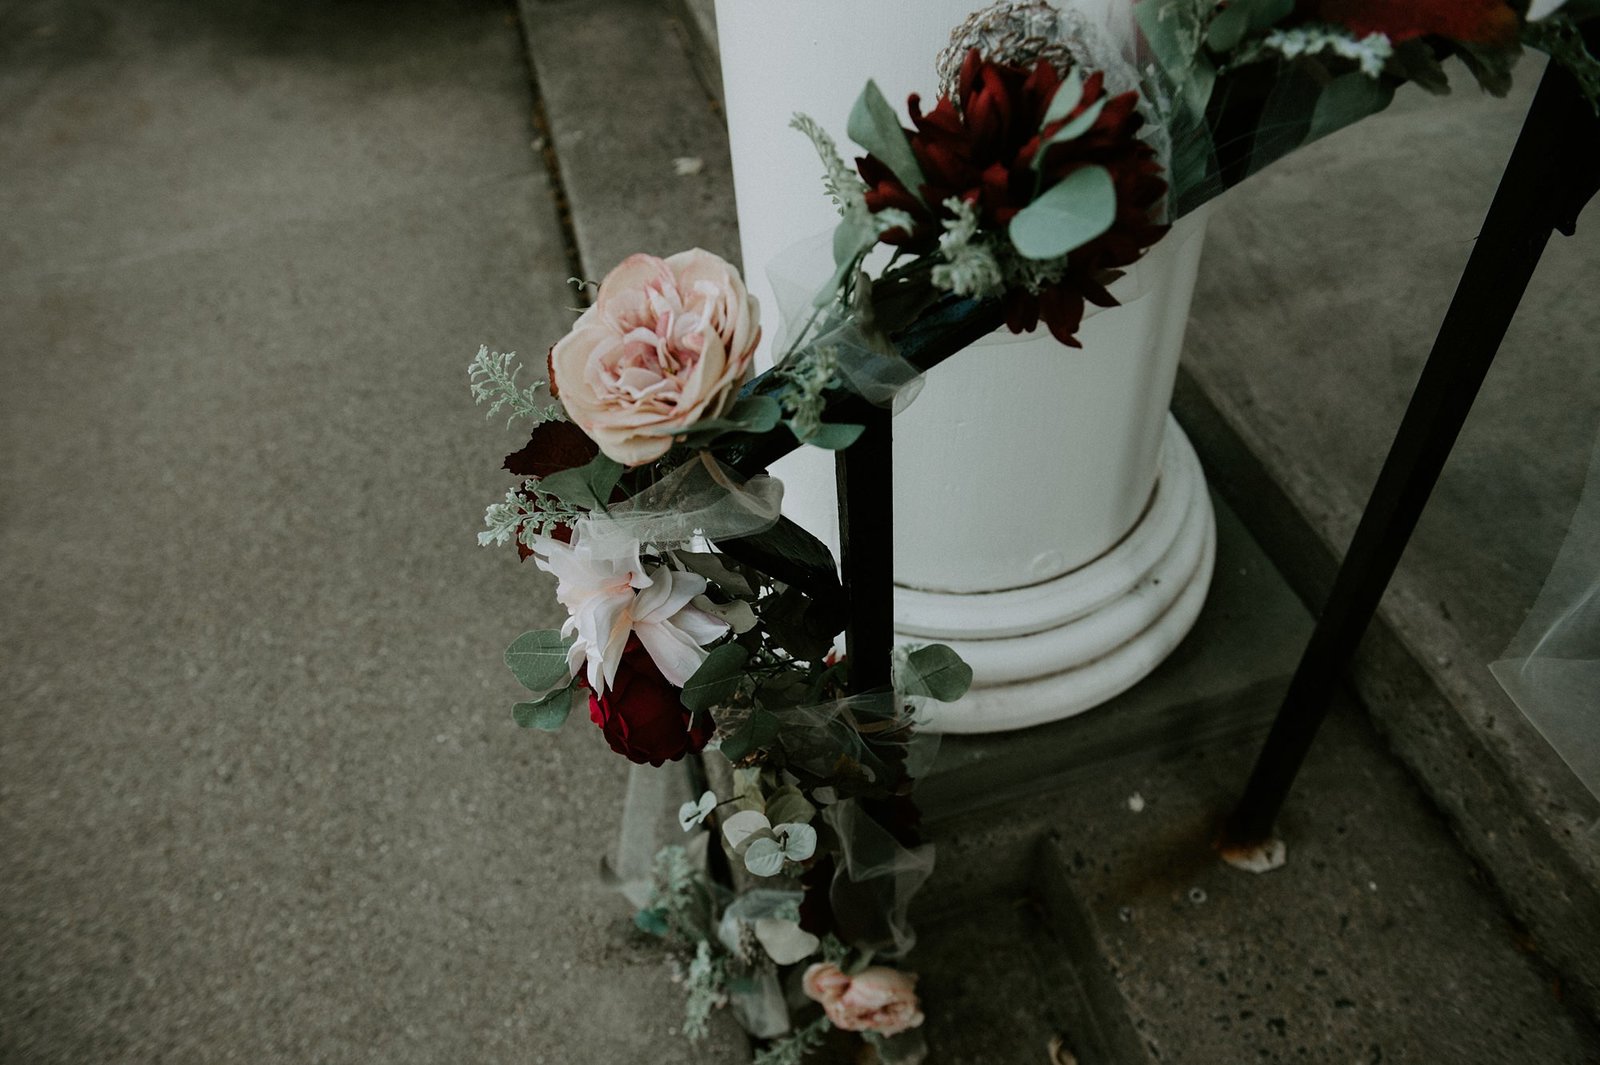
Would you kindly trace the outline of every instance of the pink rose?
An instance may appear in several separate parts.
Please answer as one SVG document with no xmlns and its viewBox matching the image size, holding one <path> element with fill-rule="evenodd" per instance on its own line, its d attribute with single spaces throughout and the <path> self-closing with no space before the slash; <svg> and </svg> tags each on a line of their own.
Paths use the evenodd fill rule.
<svg viewBox="0 0 1600 1065">
<path fill-rule="evenodd" d="M 818 963 L 810 966 L 803 976 L 802 987 L 807 996 L 822 1005 L 829 1020 L 834 1026 L 847 1031 L 873 1031 L 885 1036 L 892 1036 L 921 1025 L 924 1019 L 914 988 L 917 976 L 886 967 L 872 966 L 851 977 L 832 964 Z"/>
<path fill-rule="evenodd" d="M 760 338 L 759 309 L 734 267 L 711 253 L 695 249 L 661 259 L 640 253 L 629 257 L 603 280 L 595 302 L 549 353 L 552 388 L 573 421 L 612 459 L 627 466 L 640 466 L 658 458 L 670 448 L 672 436 L 689 431 L 697 421 L 726 413 L 751 370 L 754 350 Z"/>
</svg>

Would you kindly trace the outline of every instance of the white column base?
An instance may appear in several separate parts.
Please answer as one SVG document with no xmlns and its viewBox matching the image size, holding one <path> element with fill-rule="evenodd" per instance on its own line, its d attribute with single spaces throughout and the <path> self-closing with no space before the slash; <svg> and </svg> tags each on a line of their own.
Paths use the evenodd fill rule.
<svg viewBox="0 0 1600 1065">
<path fill-rule="evenodd" d="M 957 651 L 975 670 L 972 692 L 956 704 L 930 703 L 923 728 L 936 733 L 983 733 L 1031 726 L 1079 714 L 1125 691 L 1155 668 L 1189 631 L 1201 609 L 1211 578 L 1215 553 L 1215 522 L 1201 467 L 1188 439 L 1169 415 L 1156 488 L 1139 522 L 1124 538 L 1094 561 L 1052 580 L 1020 588 L 980 593 L 943 593 L 895 587 L 896 638 L 901 643 L 944 642 Z"/>
</svg>

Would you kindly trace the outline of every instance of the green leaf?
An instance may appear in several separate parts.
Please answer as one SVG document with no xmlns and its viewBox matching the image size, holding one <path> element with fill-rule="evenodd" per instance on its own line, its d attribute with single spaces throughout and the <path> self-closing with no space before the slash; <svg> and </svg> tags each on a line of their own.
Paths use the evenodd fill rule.
<svg viewBox="0 0 1600 1065">
<path fill-rule="evenodd" d="M 785 517 L 772 527 L 760 532 L 718 541 L 718 546 L 735 561 L 782 582 L 805 587 L 807 592 L 830 596 L 840 590 L 835 561 L 827 546 L 802 527 Z"/>
<path fill-rule="evenodd" d="M 693 711 L 706 711 L 725 702 L 737 689 L 744 676 L 744 667 L 748 659 L 748 651 L 738 644 L 730 642 L 714 648 L 686 683 L 680 697 L 684 706 Z"/>
<path fill-rule="evenodd" d="M 784 785 L 773 792 L 767 799 L 764 812 L 770 822 L 775 825 L 786 823 L 809 823 L 816 814 L 815 806 L 808 801 L 798 787 L 791 785 Z"/>
<path fill-rule="evenodd" d="M 754 589 L 747 577 L 729 566 L 722 555 L 711 552 L 697 552 L 685 550 L 673 551 L 673 556 L 688 570 L 704 577 L 730 595 L 741 598 L 754 597 Z"/>
<path fill-rule="evenodd" d="M 1037 170 L 1042 166 L 1048 148 L 1054 145 L 1072 140 L 1082 135 L 1092 127 L 1109 101 L 1109 96 L 1103 96 L 1081 114 L 1065 125 L 1040 146 L 1033 158 L 1032 167 Z"/>
<path fill-rule="evenodd" d="M 641 909 L 634 915 L 634 924 L 642 931 L 655 936 L 665 938 L 669 932 L 669 926 L 661 911 L 653 909 Z"/>
<path fill-rule="evenodd" d="M 570 685 L 549 693 L 536 701 L 516 703 L 513 709 L 514 720 L 521 727 L 553 732 L 561 728 L 569 715 L 574 702 L 575 689 Z"/>
<path fill-rule="evenodd" d="M 1041 123 L 1041 131 L 1055 122 L 1065 118 L 1076 108 L 1082 99 L 1083 85 L 1080 69 L 1075 65 L 1058 88 L 1049 105 Z"/>
<path fill-rule="evenodd" d="M 1228 53 L 1238 46 L 1246 36 L 1266 29 L 1290 13 L 1294 7 L 1294 0 L 1230 0 L 1229 4 L 1213 18 L 1207 33 L 1207 45 L 1213 52 Z"/>
<path fill-rule="evenodd" d="M 572 680 L 567 660 L 567 654 L 575 637 L 563 637 L 557 630 L 536 630 L 522 634 L 507 649 L 504 656 L 506 664 L 521 683 L 531 691 L 544 692 L 557 686 L 564 687 Z"/>
<path fill-rule="evenodd" d="M 1109 172 L 1101 166 L 1085 166 L 1072 172 L 1012 218 L 1009 228 L 1010 238 L 1017 251 L 1026 258 L 1037 260 L 1057 259 L 1106 232 L 1114 222 L 1116 211 L 1116 192 Z"/>
<path fill-rule="evenodd" d="M 1324 87 L 1313 109 L 1307 143 L 1315 140 L 1384 109 L 1393 98 L 1394 89 L 1357 71 L 1336 77 Z"/>
<path fill-rule="evenodd" d="M 664 431 L 653 435 L 679 435 L 685 443 L 693 445 L 708 440 L 721 433 L 733 431 L 755 433 L 765 433 L 776 427 L 782 415 L 781 403 L 774 397 L 763 395 L 740 398 L 723 418 L 708 419 L 695 423 L 689 431 Z"/>
<path fill-rule="evenodd" d="M 1207 46 L 1212 52 L 1223 53 L 1230 52 L 1239 45 L 1248 31 L 1250 23 L 1248 8 L 1243 3 L 1233 3 L 1222 9 L 1212 20 L 1207 31 Z"/>
<path fill-rule="evenodd" d="M 908 651 L 898 663 L 896 682 L 900 690 L 906 695 L 925 696 L 944 702 L 953 702 L 960 699 L 969 690 L 973 677 L 972 669 L 953 649 L 941 644 L 931 644 Z"/>
<path fill-rule="evenodd" d="M 721 741 L 721 753 L 731 761 L 738 761 L 753 751 L 767 747 L 776 739 L 779 731 L 777 717 L 765 710 L 755 707 L 744 721 Z"/>
<path fill-rule="evenodd" d="M 826 450 L 842 450 L 854 443 L 864 431 L 865 426 L 851 423 L 823 423 L 812 434 L 804 439 L 804 443 Z"/>
<path fill-rule="evenodd" d="M 623 471 L 623 466 L 601 453 L 583 467 L 561 471 L 541 479 L 538 483 L 539 489 L 569 504 L 591 510 L 603 510 L 609 503 L 611 495 Z"/>
<path fill-rule="evenodd" d="M 925 179 L 895 112 L 874 81 L 869 80 L 853 107 L 847 123 L 849 137 L 886 165 L 914 197 L 920 198 L 920 191 Z"/>
<path fill-rule="evenodd" d="M 865 219 L 852 220 L 847 218 L 841 221 L 835 228 L 832 239 L 833 256 L 836 267 L 843 268 L 857 260 L 877 242 L 877 229 Z"/>
</svg>

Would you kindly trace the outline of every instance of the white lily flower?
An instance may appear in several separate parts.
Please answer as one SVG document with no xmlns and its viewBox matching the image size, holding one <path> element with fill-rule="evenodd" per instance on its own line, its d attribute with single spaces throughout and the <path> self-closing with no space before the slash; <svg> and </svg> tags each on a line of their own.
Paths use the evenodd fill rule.
<svg viewBox="0 0 1600 1065">
<path fill-rule="evenodd" d="M 586 668 L 588 684 L 599 695 L 611 687 L 630 635 L 637 635 L 668 683 L 682 687 L 709 654 L 702 647 L 727 632 L 729 624 L 689 604 L 706 589 L 706 578 L 660 566 L 647 571 L 640 559 L 640 544 L 607 544 L 597 551 L 578 537 L 570 545 L 541 536 L 533 545 L 537 567 L 557 577 L 556 599 L 570 612 L 561 634 L 577 636 L 567 655 L 573 677 Z"/>
</svg>

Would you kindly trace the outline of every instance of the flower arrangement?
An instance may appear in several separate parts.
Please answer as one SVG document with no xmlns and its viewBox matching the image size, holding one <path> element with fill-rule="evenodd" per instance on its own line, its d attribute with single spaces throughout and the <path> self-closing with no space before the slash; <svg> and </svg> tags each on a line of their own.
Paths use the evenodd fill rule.
<svg viewBox="0 0 1600 1065">
<path fill-rule="evenodd" d="M 993 328 L 1046 329 L 1071 346 L 1088 308 L 1116 305 L 1108 286 L 1183 214 L 1292 149 L 1380 109 L 1405 81 L 1445 91 L 1444 59 L 1457 56 L 1488 91 L 1503 92 L 1522 45 L 1545 49 L 1600 98 L 1600 66 L 1586 46 L 1598 0 L 1137 0 L 1135 39 L 1108 44 L 1094 29 L 1038 0 L 986 8 L 955 31 L 933 107 L 909 99 L 910 129 L 870 81 L 849 117 L 848 134 L 863 150 L 853 170 L 815 120 L 794 119 L 821 156 L 825 189 L 839 210 L 832 273 L 771 370 L 753 373 L 763 323 L 737 269 L 703 250 L 628 257 L 598 284 L 592 303 L 549 352 L 547 381 L 519 388 L 512 357 L 481 350 L 469 369 L 477 401 L 532 423 L 528 444 L 503 462 L 517 483 L 487 511 L 480 544 L 509 544 L 554 578 L 566 624 L 517 637 L 504 660 L 533 697 L 512 711 L 518 725 L 552 731 L 582 704 L 610 747 L 634 763 L 659 766 L 714 747 L 726 770 L 678 813 L 687 841 L 656 856 L 653 892 L 635 922 L 677 950 L 689 994 L 685 1032 L 703 1032 L 711 1010 L 726 1005 L 751 1034 L 771 1041 L 759 1062 L 798 1062 L 834 1029 L 862 1033 L 884 1061 L 921 1059 L 915 975 L 890 966 L 913 945 L 905 906 L 932 866 L 909 793 L 928 755 L 915 721 L 920 699 L 959 700 L 972 673 L 949 647 L 895 649 L 891 685 L 869 683 L 880 672 L 837 652 L 850 594 L 827 547 L 782 515 L 782 485 L 765 472 L 772 460 L 803 444 L 841 452 L 921 373 Z M 810 1000 L 821 1014 L 797 1026 L 788 1006 Z M 863 267 L 879 246 L 891 257 L 874 276 Z"/>
</svg>

